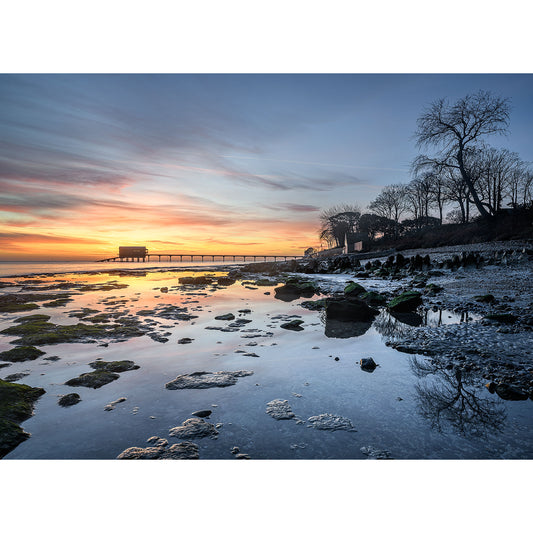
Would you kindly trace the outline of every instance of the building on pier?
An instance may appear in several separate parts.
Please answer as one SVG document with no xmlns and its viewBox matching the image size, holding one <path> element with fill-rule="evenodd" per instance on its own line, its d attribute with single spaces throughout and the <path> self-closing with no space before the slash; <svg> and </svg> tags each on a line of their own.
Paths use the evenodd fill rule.
<svg viewBox="0 0 533 533">
<path fill-rule="evenodd" d="M 144 261 L 148 253 L 148 249 L 143 246 L 119 246 L 119 258 L 128 260 L 141 259 Z"/>
</svg>

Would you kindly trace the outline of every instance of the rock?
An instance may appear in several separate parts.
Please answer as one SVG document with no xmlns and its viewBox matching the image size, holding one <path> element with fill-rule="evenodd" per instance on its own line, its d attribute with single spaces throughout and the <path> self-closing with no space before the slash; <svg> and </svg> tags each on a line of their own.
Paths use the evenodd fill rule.
<svg viewBox="0 0 533 533">
<path fill-rule="evenodd" d="M 194 339 L 186 337 L 184 338 L 182 338 L 177 341 L 178 344 L 187 344 L 192 343 L 192 342 Z"/>
<path fill-rule="evenodd" d="M 496 386 L 495 391 L 503 400 L 518 401 L 527 400 L 529 396 L 528 393 L 521 389 L 512 385 L 505 383 L 500 383 Z"/>
<path fill-rule="evenodd" d="M 389 451 L 385 450 L 381 450 L 376 448 L 372 446 L 360 447 L 360 451 L 367 456 L 372 459 L 391 459 L 391 455 Z"/>
<path fill-rule="evenodd" d="M 197 372 L 177 376 L 175 379 L 165 384 L 165 388 L 173 390 L 180 389 L 201 389 L 215 387 L 225 387 L 237 384 L 237 378 L 253 375 L 253 371 L 240 370 L 241 371 Z"/>
<path fill-rule="evenodd" d="M 237 446 L 235 446 L 231 449 L 231 453 L 233 454 L 237 454 L 241 451 L 240 450 Z"/>
<path fill-rule="evenodd" d="M 162 287 L 160 290 L 160 292 L 164 293 L 168 293 L 168 287 Z"/>
<path fill-rule="evenodd" d="M 104 410 L 108 411 L 113 410 L 118 403 L 121 403 L 127 400 L 127 398 L 125 397 L 121 397 L 116 400 L 111 402 L 104 407 Z"/>
<path fill-rule="evenodd" d="M 11 374 L 9 375 L 4 378 L 4 381 L 10 382 L 14 382 L 26 377 L 31 373 L 27 372 L 19 372 L 21 373 L 17 373 Z"/>
<path fill-rule="evenodd" d="M 47 353 L 32 346 L 21 346 L 6 351 L 0 352 L 0 360 L 12 362 L 21 362 L 30 360 L 34 360 Z"/>
<path fill-rule="evenodd" d="M 240 453 L 235 455 L 236 459 L 251 459 L 251 457 L 247 454 Z"/>
<path fill-rule="evenodd" d="M 235 319 L 235 315 L 231 313 L 226 313 L 228 314 L 220 315 L 215 317 L 216 320 L 233 320 Z"/>
<path fill-rule="evenodd" d="M 294 418 L 295 414 L 293 413 L 289 404 L 287 400 L 276 399 L 267 403 L 266 413 L 277 420 L 288 419 Z"/>
<path fill-rule="evenodd" d="M 58 399 L 58 404 L 63 407 L 67 407 L 72 406 L 80 402 L 81 398 L 79 394 L 75 393 L 70 393 L 60 397 L 59 401 Z"/>
<path fill-rule="evenodd" d="M 475 301 L 482 303 L 487 303 L 491 304 L 496 302 L 496 298 L 491 294 L 485 294 L 487 295 L 483 295 L 475 296 Z"/>
<path fill-rule="evenodd" d="M 183 422 L 182 426 L 177 426 L 169 430 L 169 435 L 172 437 L 189 439 L 209 437 L 212 438 L 216 437 L 219 433 L 216 429 L 214 425 L 200 418 L 190 418 Z"/>
<path fill-rule="evenodd" d="M 212 413 L 212 411 L 210 410 L 200 410 L 195 412 L 194 413 L 193 411 L 192 416 L 202 418 L 209 417 Z"/>
<path fill-rule="evenodd" d="M 44 389 L 31 387 L 23 384 L 9 383 L 0 379 L 0 459 L 6 455 L 22 442 L 31 436 L 23 430 L 18 424 L 32 416 L 33 412 L 33 405 L 41 395 L 45 393 Z"/>
<path fill-rule="evenodd" d="M 491 314 L 487 315 L 483 318 L 494 321 L 502 323 L 512 323 L 516 322 L 517 318 L 515 315 L 508 313 L 498 314 L 494 313 L 496 314 Z"/>
<path fill-rule="evenodd" d="M 360 363 L 361 369 L 368 372 L 372 372 L 376 369 L 377 365 L 371 356 L 368 358 L 361 358 Z"/>
<path fill-rule="evenodd" d="M 334 431 L 338 430 L 355 431 L 352 423 L 350 419 L 337 415 L 325 413 L 326 414 L 322 414 L 308 418 L 309 423 L 308 427 L 312 427 L 316 429 Z"/>
<path fill-rule="evenodd" d="M 133 459 L 137 460 L 154 459 L 171 459 L 175 460 L 182 459 L 199 459 L 198 446 L 194 443 L 185 441 L 171 446 L 167 448 L 160 446 L 143 448 L 133 447 L 127 449 L 117 456 L 117 459 Z"/>
<path fill-rule="evenodd" d="M 304 328 L 300 326 L 305 322 L 302 320 L 295 319 L 287 323 L 281 324 L 280 327 L 284 329 L 295 331 L 302 331 Z"/>
<path fill-rule="evenodd" d="M 351 298 L 358 297 L 363 294 L 367 292 L 365 288 L 358 283 L 351 281 L 344 289 L 344 293 L 345 297 Z"/>
<path fill-rule="evenodd" d="M 214 280 L 214 278 L 205 276 L 198 276 L 194 277 L 191 276 L 187 277 L 182 277 L 178 279 L 178 280 L 180 284 L 201 285 L 212 284 Z"/>
<path fill-rule="evenodd" d="M 363 301 L 354 299 L 338 298 L 328 298 L 326 301 L 326 319 L 331 319 L 343 321 L 352 321 L 365 322 L 372 321 L 375 316 L 380 313 L 378 311 L 370 307 Z"/>
<path fill-rule="evenodd" d="M 140 367 L 133 362 L 129 360 L 113 361 L 108 362 L 100 360 L 95 361 L 90 363 L 89 366 L 97 370 L 101 370 L 111 372 L 117 372 L 121 373 L 126 371 L 139 369 Z"/>
<path fill-rule="evenodd" d="M 364 301 L 371 306 L 382 306 L 386 305 L 386 300 L 385 296 L 373 291 L 369 291 L 364 293 L 360 295 L 360 299 Z"/>
<path fill-rule="evenodd" d="M 64 384 L 71 386 L 82 386 L 95 389 L 103 386 L 119 378 L 119 374 L 101 370 L 95 370 L 97 371 L 82 374 L 75 378 L 69 380 Z"/>
<path fill-rule="evenodd" d="M 157 447 L 166 447 L 168 444 L 168 440 L 165 439 L 157 436 L 153 436 L 148 439 L 147 438 L 147 443 L 152 444 Z"/>
<path fill-rule="evenodd" d="M 421 294 L 417 291 L 408 291 L 401 294 L 392 300 L 388 304 L 388 308 L 392 311 L 401 312 L 405 312 L 414 311 L 418 306 L 422 304 L 422 299 Z"/>
<path fill-rule="evenodd" d="M 288 302 L 292 301 L 301 297 L 310 298 L 316 294 L 319 294 L 319 291 L 315 284 L 299 277 L 292 277 L 287 279 L 285 285 L 283 285 L 274 289 L 275 294 L 275 298 Z"/>
<path fill-rule="evenodd" d="M 486 383 L 485 386 L 492 395 L 496 390 L 497 384 L 493 382 L 488 382 L 490 383 Z"/>
</svg>

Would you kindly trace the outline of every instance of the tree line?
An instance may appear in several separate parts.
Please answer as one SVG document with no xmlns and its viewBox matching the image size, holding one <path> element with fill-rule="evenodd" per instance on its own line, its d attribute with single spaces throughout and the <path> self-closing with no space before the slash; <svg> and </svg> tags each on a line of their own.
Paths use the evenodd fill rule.
<svg viewBox="0 0 533 533">
<path fill-rule="evenodd" d="M 320 215 L 320 238 L 330 247 L 343 245 L 346 233 L 362 233 L 373 241 L 378 235 L 396 239 L 409 232 L 433 225 L 440 225 L 445 222 L 465 224 L 477 217 L 489 220 L 506 209 L 513 211 L 533 208 L 533 173 L 530 163 L 522 161 L 517 153 L 488 145 L 487 136 L 508 133 L 510 107 L 509 100 L 484 91 L 480 91 L 451 103 L 442 98 L 434 102 L 418 117 L 415 137 L 418 147 L 429 151 L 416 157 L 411 166 L 412 179 L 409 183 L 386 185 L 364 212 L 355 204 L 343 204 L 322 211 Z"/>
</svg>

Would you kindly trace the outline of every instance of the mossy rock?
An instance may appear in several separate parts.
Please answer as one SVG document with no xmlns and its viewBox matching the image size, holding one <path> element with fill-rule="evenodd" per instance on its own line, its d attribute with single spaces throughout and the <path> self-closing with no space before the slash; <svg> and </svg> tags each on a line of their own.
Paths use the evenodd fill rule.
<svg viewBox="0 0 533 533">
<path fill-rule="evenodd" d="M 96 370 L 103 370 L 111 372 L 122 372 L 139 369 L 140 367 L 130 360 L 113 361 L 109 361 L 96 360 L 88 365 Z"/>
<path fill-rule="evenodd" d="M 179 283 L 181 284 L 200 285 L 204 285 L 213 283 L 214 280 L 215 282 L 215 278 L 206 276 L 197 276 L 195 277 L 191 276 L 187 276 L 189 277 L 182 277 L 178 279 Z"/>
<path fill-rule="evenodd" d="M 318 311 L 319 310 L 325 309 L 326 304 L 326 300 L 327 299 L 323 298 L 322 299 L 307 301 L 302 302 L 300 305 L 306 309 Z"/>
<path fill-rule="evenodd" d="M 36 294 L 32 293 L 26 294 L 16 293 L 14 294 L 6 294 L 0 295 L 0 312 L 6 312 L 8 313 L 25 311 L 37 309 L 40 306 L 34 303 L 38 301 L 54 300 L 58 298 L 58 294 Z"/>
<path fill-rule="evenodd" d="M 79 394 L 75 393 L 70 393 L 65 395 L 64 395 L 58 400 L 58 404 L 63 407 L 67 407 L 72 406 L 80 402 L 81 398 Z"/>
<path fill-rule="evenodd" d="M 129 338 L 144 335 L 148 330 L 147 326 L 142 326 L 136 318 L 128 317 L 116 321 L 117 323 L 108 325 L 100 324 L 85 324 L 81 322 L 74 325 L 57 325 L 44 320 L 30 320 L 3 330 L 0 333 L 7 335 L 20 336 L 10 344 L 27 345 L 45 345 L 65 343 L 88 342 L 95 342 L 95 339 L 110 338 Z"/>
<path fill-rule="evenodd" d="M 287 279 L 284 285 L 275 288 L 275 297 L 284 301 L 291 301 L 303 297 L 309 298 L 320 292 L 317 286 L 312 282 L 306 281 L 305 279 L 293 276 Z"/>
<path fill-rule="evenodd" d="M 386 306 L 386 300 L 385 296 L 381 295 L 381 294 L 374 291 L 370 291 L 363 293 L 359 298 L 367 303 L 372 306 Z"/>
<path fill-rule="evenodd" d="M 58 298 L 58 299 L 43 303 L 42 306 L 45 307 L 49 308 L 62 307 L 66 306 L 66 304 L 74 300 L 71 298 Z"/>
<path fill-rule="evenodd" d="M 344 295 L 351 298 L 353 297 L 357 297 L 366 292 L 367 292 L 365 288 L 358 283 L 354 282 L 349 282 L 349 283 L 344 289 Z"/>
<path fill-rule="evenodd" d="M 28 311 L 38 309 L 39 305 L 32 303 L 20 303 L 15 302 L 9 303 L 0 304 L 0 312 L 10 313 Z"/>
<path fill-rule="evenodd" d="M 425 286 L 424 291 L 426 294 L 431 295 L 435 295 L 439 293 L 444 290 L 443 287 L 433 283 L 430 283 Z"/>
<path fill-rule="evenodd" d="M 259 286 L 274 286 L 278 284 L 278 282 L 276 281 L 265 278 L 264 278 L 256 280 L 256 285 Z"/>
<path fill-rule="evenodd" d="M 49 315 L 41 314 L 34 314 L 32 315 L 28 315 L 15 319 L 14 322 L 19 323 L 48 321 L 51 317 Z"/>
<path fill-rule="evenodd" d="M 0 360 L 12 362 L 20 362 L 25 361 L 34 360 L 46 353 L 32 346 L 20 346 L 0 353 Z"/>
<path fill-rule="evenodd" d="M 119 374 L 103 370 L 96 370 L 92 372 L 82 374 L 75 378 L 69 380 L 64 384 L 71 386 L 82 386 L 95 389 L 119 379 Z"/>
<path fill-rule="evenodd" d="M 392 311 L 401 312 L 405 312 L 414 311 L 418 306 L 422 304 L 422 300 L 421 293 L 417 291 L 406 291 L 393 299 L 387 304 L 388 308 Z"/>
<path fill-rule="evenodd" d="M 490 314 L 485 316 L 484 318 L 490 320 L 502 323 L 507 323 L 511 324 L 516 322 L 517 318 L 515 315 L 509 313 L 505 314 L 498 314 L 494 313 L 496 314 Z"/>
<path fill-rule="evenodd" d="M 30 435 L 24 431 L 18 424 L 30 417 L 33 413 L 33 404 L 41 395 L 45 393 L 44 389 L 31 387 L 23 384 L 9 383 L 0 379 L 0 459 L 6 455 L 22 442 L 27 439 Z"/>
</svg>

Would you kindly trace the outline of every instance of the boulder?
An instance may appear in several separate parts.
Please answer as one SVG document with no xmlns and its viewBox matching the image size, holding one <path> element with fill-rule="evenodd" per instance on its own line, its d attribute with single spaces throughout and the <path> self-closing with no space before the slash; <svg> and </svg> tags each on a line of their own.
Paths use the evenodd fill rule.
<svg viewBox="0 0 533 533">
<path fill-rule="evenodd" d="M 361 285 L 359 283 L 353 282 L 349 282 L 344 289 L 344 293 L 345 297 L 350 298 L 356 298 L 363 294 L 367 292 L 365 288 Z"/>
<path fill-rule="evenodd" d="M 377 365 L 371 356 L 367 358 L 361 358 L 360 363 L 361 369 L 367 372 L 372 372 L 376 369 Z"/>
<path fill-rule="evenodd" d="M 529 396 L 528 393 L 517 387 L 506 383 L 500 383 L 496 385 L 495 391 L 501 399 L 515 401 L 527 400 Z"/>
<path fill-rule="evenodd" d="M 418 306 L 422 304 L 422 298 L 420 292 L 416 291 L 408 291 L 403 293 L 396 297 L 388 303 L 388 307 L 391 311 L 402 312 L 407 312 L 414 311 Z"/>
</svg>

